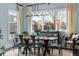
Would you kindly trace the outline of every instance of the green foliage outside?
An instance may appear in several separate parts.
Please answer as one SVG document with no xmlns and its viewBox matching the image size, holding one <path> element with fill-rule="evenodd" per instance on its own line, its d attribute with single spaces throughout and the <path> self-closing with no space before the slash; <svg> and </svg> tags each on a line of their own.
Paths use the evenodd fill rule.
<svg viewBox="0 0 79 59">
<path fill-rule="evenodd" d="M 66 23 L 64 22 L 62 22 L 61 27 L 61 29 L 66 29 Z"/>
<path fill-rule="evenodd" d="M 46 23 L 45 22 L 44 29 L 44 30 L 48 30 L 49 29 L 54 30 L 55 28 L 54 24 L 50 22 Z"/>
</svg>

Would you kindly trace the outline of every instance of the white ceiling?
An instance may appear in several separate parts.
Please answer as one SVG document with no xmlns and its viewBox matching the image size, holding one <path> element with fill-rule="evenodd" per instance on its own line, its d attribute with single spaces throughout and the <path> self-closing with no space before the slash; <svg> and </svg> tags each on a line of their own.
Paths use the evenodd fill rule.
<svg viewBox="0 0 79 59">
<path fill-rule="evenodd" d="M 25 9 L 27 9 L 26 5 L 27 6 L 33 6 L 32 10 L 35 11 L 37 10 L 37 7 L 39 11 L 48 10 L 52 10 L 54 7 L 54 9 L 57 8 L 55 9 L 60 8 L 66 8 L 67 3 L 19 3 L 24 6 Z M 34 6 L 37 5 L 39 6 Z"/>
</svg>

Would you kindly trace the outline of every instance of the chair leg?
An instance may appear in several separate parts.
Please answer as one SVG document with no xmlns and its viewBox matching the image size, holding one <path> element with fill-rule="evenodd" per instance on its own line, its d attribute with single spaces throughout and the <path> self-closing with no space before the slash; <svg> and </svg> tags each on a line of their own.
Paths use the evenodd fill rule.
<svg viewBox="0 0 79 59">
<path fill-rule="evenodd" d="M 18 50 L 18 57 L 21 51 L 21 47 L 19 45 Z"/>
<path fill-rule="evenodd" d="M 19 47 L 18 49 L 18 57 L 19 55 Z"/>
<path fill-rule="evenodd" d="M 22 55 L 23 54 L 25 54 L 25 49 L 27 48 L 23 47 Z"/>
<path fill-rule="evenodd" d="M 62 50 L 61 46 L 60 48 L 59 46 L 59 56 L 62 56 L 63 55 Z"/>
<path fill-rule="evenodd" d="M 34 44 L 34 56 L 36 53 L 36 48 Z"/>
<path fill-rule="evenodd" d="M 63 56 L 62 49 L 60 51 L 60 56 Z"/>
<path fill-rule="evenodd" d="M 50 55 L 50 49 L 49 51 L 49 57 Z"/>
<path fill-rule="evenodd" d="M 60 55 L 60 47 L 59 49 L 59 57 Z"/>
<path fill-rule="evenodd" d="M 43 53 L 43 46 L 42 48 L 42 55 Z"/>
<path fill-rule="evenodd" d="M 53 48 L 52 50 L 52 56 L 53 54 Z"/>
<path fill-rule="evenodd" d="M 40 47 L 38 47 L 38 56 L 40 56 Z"/>
</svg>

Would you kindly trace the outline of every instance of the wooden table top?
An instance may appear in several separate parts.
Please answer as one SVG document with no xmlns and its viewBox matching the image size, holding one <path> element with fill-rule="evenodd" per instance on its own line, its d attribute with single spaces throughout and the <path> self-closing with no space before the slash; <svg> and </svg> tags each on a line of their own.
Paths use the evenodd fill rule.
<svg viewBox="0 0 79 59">
<path fill-rule="evenodd" d="M 57 37 L 49 37 L 43 36 L 45 37 L 41 36 L 39 37 L 35 37 L 35 39 L 47 40 L 57 40 L 59 38 Z"/>
</svg>

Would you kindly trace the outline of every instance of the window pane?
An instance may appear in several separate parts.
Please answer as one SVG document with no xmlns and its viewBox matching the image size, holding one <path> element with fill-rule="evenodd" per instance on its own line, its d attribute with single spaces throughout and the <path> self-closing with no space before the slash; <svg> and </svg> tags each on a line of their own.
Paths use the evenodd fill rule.
<svg viewBox="0 0 79 59">
<path fill-rule="evenodd" d="M 48 11 L 43 11 L 38 12 L 38 15 L 37 13 L 38 16 L 32 16 L 32 28 L 33 32 L 35 30 L 40 30 L 38 29 L 45 30 L 49 29 L 52 30 L 62 30 L 66 31 L 66 24 L 67 24 L 66 20 L 67 22 L 66 17 L 67 19 L 66 15 L 67 11 L 66 13 L 66 8 L 62 8 L 64 9 L 55 9 Z M 57 22 L 59 23 L 54 23 Z M 41 14 L 39 13 L 41 12 Z"/>
</svg>

